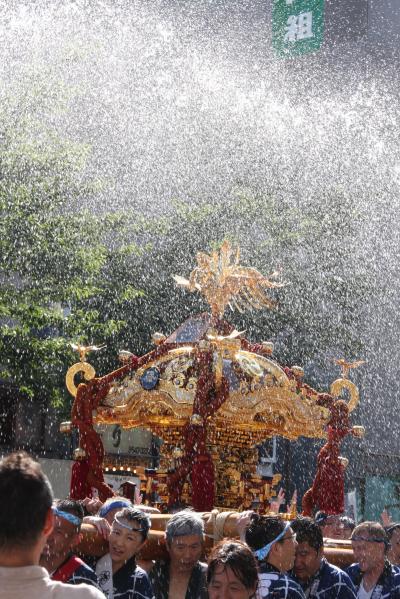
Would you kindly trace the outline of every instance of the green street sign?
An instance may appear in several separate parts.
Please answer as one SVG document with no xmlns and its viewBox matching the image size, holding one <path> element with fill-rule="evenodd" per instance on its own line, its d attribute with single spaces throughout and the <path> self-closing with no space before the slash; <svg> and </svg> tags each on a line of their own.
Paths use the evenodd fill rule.
<svg viewBox="0 0 400 599">
<path fill-rule="evenodd" d="M 272 22 L 272 44 L 278 56 L 282 57 L 299 55 L 318 50 L 322 44 L 324 31 L 324 0 L 274 0 Z"/>
</svg>

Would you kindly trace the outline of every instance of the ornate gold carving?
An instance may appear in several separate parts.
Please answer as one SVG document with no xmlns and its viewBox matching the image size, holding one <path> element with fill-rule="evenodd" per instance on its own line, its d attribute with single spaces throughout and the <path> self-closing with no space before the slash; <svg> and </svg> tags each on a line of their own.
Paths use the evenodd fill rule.
<svg viewBox="0 0 400 599">
<path fill-rule="evenodd" d="M 222 317 L 227 306 L 237 310 L 242 313 L 246 310 L 251 309 L 272 308 L 275 304 L 266 294 L 266 289 L 283 287 L 283 283 L 273 281 L 265 277 L 255 269 L 243 267 L 239 264 L 240 253 L 238 247 L 234 252 L 229 242 L 225 241 L 222 245 L 219 252 L 213 252 L 210 256 L 201 252 L 196 255 L 198 266 L 191 272 L 189 280 L 179 276 L 174 276 L 175 281 L 178 285 L 187 289 L 191 292 L 197 290 L 203 295 L 210 306 L 213 315 Z M 272 273 L 271 278 L 277 277 L 278 273 Z"/>
<path fill-rule="evenodd" d="M 92 380 L 95 376 L 95 371 L 93 367 L 89 363 L 85 362 L 78 362 L 69 368 L 66 375 L 66 385 L 68 390 L 73 397 L 75 397 L 77 392 L 77 388 L 74 381 L 75 375 L 80 372 L 82 372 L 86 381 Z"/>
<path fill-rule="evenodd" d="M 106 346 L 107 345 L 99 346 L 92 345 L 88 346 L 85 346 L 78 344 L 71 343 L 70 346 L 71 346 L 73 350 L 78 352 L 80 357 L 80 361 L 83 362 L 85 361 L 86 354 L 94 351 L 96 352 L 101 350 L 105 348 Z"/>
<path fill-rule="evenodd" d="M 267 357 L 238 349 L 239 339 L 221 337 L 209 340 L 214 349 L 214 364 L 220 360 L 221 370 L 224 363 L 231 373 L 230 393 L 227 399 L 214 416 L 219 430 L 234 433 L 239 430 L 247 433 L 246 442 L 252 444 L 274 434 L 283 434 L 290 439 L 300 436 L 325 437 L 325 424 L 329 421 L 329 412 L 326 408 L 316 405 L 315 400 L 297 392 L 292 382 L 278 364 Z M 146 391 L 140 385 L 141 370 L 112 386 L 106 398 L 98 409 L 97 422 L 119 422 L 124 426 L 147 426 L 164 438 L 166 431 L 160 431 L 159 427 L 171 427 L 172 431 L 183 426 L 191 418 L 197 383 L 197 379 L 190 375 L 193 364 L 191 348 L 179 352 L 173 351 L 146 365 L 156 367 L 162 372 L 157 389 Z"/>
<path fill-rule="evenodd" d="M 348 362 L 344 359 L 335 359 L 334 362 L 338 365 L 342 367 L 342 378 L 344 379 L 348 378 L 350 368 L 351 369 L 352 369 L 356 368 L 365 363 L 365 361 L 364 360 L 360 360 L 353 362 Z"/>
<path fill-rule="evenodd" d="M 175 447 L 172 451 L 172 457 L 175 459 L 179 459 L 183 457 L 184 453 L 183 449 L 179 447 Z"/>
<path fill-rule="evenodd" d="M 352 428 L 353 434 L 355 437 L 360 438 L 364 438 L 365 434 L 365 430 L 364 426 L 356 425 L 355 424 Z"/>
<path fill-rule="evenodd" d="M 186 385 L 186 389 L 191 392 L 196 392 L 197 386 L 197 378 L 193 377 L 190 377 Z"/>
<path fill-rule="evenodd" d="M 239 351 L 235 356 L 235 360 L 240 366 L 243 371 L 247 374 L 252 377 L 259 377 L 263 375 L 264 371 L 259 362 L 255 354 L 249 352 L 243 351 Z"/>
<path fill-rule="evenodd" d="M 330 392 L 334 397 L 341 398 L 343 390 L 347 390 L 350 396 L 348 404 L 349 413 L 355 409 L 359 402 L 359 391 L 355 384 L 348 379 L 349 370 L 356 368 L 365 363 L 364 359 L 352 362 L 348 362 L 342 358 L 340 359 L 335 359 L 334 362 L 342 368 L 342 377 L 334 381 L 331 385 Z"/>
<path fill-rule="evenodd" d="M 348 379 L 344 378 L 336 379 L 331 385 L 330 390 L 331 395 L 335 397 L 340 398 L 343 390 L 346 389 L 349 391 L 350 397 L 348 404 L 349 412 L 351 412 L 355 409 L 359 402 L 359 393 L 358 389 L 354 383 Z"/>
<path fill-rule="evenodd" d="M 223 360 L 230 357 L 233 357 L 240 348 L 241 344 L 239 337 L 244 331 L 240 332 L 235 330 L 228 336 L 220 336 L 213 334 L 213 330 L 206 336 L 210 341 L 210 346 L 215 349 L 214 356 L 214 360 L 215 380 L 218 388 L 221 384 L 223 372 Z"/>
<path fill-rule="evenodd" d="M 84 449 L 80 447 L 77 447 L 73 452 L 73 459 L 76 460 L 85 459 L 86 457 L 86 453 Z"/>
<path fill-rule="evenodd" d="M 163 334 L 159 332 L 155 332 L 152 336 L 152 341 L 154 345 L 158 346 L 162 344 L 166 339 L 166 336 Z"/>
<path fill-rule="evenodd" d="M 128 363 L 134 354 L 132 352 L 125 350 L 120 350 L 118 354 L 118 358 L 121 363 L 124 364 Z"/>
<path fill-rule="evenodd" d="M 272 355 L 274 347 L 274 346 L 273 342 L 267 341 L 263 341 L 262 344 L 263 352 L 269 355 Z"/>
<path fill-rule="evenodd" d="M 292 366 L 291 369 L 294 375 L 299 378 L 302 379 L 304 376 L 304 370 L 302 367 L 298 366 Z"/>
<path fill-rule="evenodd" d="M 72 430 L 72 425 L 71 421 L 63 421 L 65 422 L 61 422 L 59 428 L 59 432 L 65 434 L 70 434 Z"/>
<path fill-rule="evenodd" d="M 169 362 L 164 371 L 163 379 L 170 381 L 178 377 L 184 381 L 186 371 L 193 365 L 193 361 L 187 357 L 179 357 Z"/>
</svg>

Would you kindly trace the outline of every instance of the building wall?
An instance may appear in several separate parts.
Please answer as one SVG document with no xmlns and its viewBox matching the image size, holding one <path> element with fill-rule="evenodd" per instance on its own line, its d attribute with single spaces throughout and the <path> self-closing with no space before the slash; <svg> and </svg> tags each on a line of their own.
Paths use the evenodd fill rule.
<svg viewBox="0 0 400 599">
<path fill-rule="evenodd" d="M 70 488 L 71 469 L 73 462 L 72 460 L 58 459 L 38 458 L 43 470 L 51 483 L 55 499 L 63 499 L 68 497 Z"/>
</svg>

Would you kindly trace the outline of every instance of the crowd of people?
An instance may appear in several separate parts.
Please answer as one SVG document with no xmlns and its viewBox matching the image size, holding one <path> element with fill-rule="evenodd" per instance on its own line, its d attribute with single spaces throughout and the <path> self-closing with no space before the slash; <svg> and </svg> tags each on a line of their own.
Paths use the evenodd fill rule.
<svg viewBox="0 0 400 599">
<path fill-rule="evenodd" d="M 166 524 L 165 538 L 168 560 L 142 561 L 137 557 L 148 536 L 151 526 L 149 506 L 133 505 L 126 497 L 111 498 L 103 504 L 88 499 L 81 502 L 68 499 L 54 501 L 50 484 L 38 462 L 22 452 L 9 455 L 0 461 L 0 599 L 70 599 L 264 599 L 400 599 L 400 523 L 391 523 L 385 527 L 378 522 L 363 522 L 357 525 L 348 517 L 317 513 L 313 519 L 299 516 L 290 522 L 278 517 L 246 512 L 238 523 L 238 539 L 221 539 L 211 550 L 206 563 L 202 561 L 204 554 L 204 523 L 198 513 L 185 509 L 172 515 Z M 324 555 L 324 538 L 350 539 L 355 562 L 345 571 L 328 562 Z M 81 539 L 81 527 L 84 522 L 92 523 L 108 542 L 108 552 L 100 557 L 76 555 Z"/>
</svg>

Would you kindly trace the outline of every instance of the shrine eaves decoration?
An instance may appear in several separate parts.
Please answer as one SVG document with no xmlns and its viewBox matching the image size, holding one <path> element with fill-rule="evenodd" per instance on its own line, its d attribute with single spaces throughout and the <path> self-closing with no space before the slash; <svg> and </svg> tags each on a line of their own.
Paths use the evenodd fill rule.
<svg viewBox="0 0 400 599">
<path fill-rule="evenodd" d="M 72 410 L 72 424 L 78 431 L 82 459 L 76 464 L 71 489 L 76 496 L 90 493 L 91 486 L 97 488 L 102 499 L 114 493 L 104 482 L 102 465 L 105 451 L 93 424 L 119 424 L 124 428 L 142 427 L 151 431 L 163 440 L 159 477 L 161 494 L 170 507 L 182 500 L 183 493 L 197 511 L 211 510 L 216 504 L 231 507 L 249 507 L 257 495 L 268 501 L 268 486 L 256 472 L 257 460 L 256 445 L 275 435 L 295 440 L 299 437 L 326 438 L 328 433 L 338 441 L 348 433 L 359 435 L 362 427 L 349 427 L 348 416 L 359 401 L 358 388 L 347 378 L 348 368 L 343 367 L 344 375 L 332 383 L 329 393 L 320 393 L 303 382 L 303 370 L 299 367 L 282 367 L 272 358 L 273 346 L 271 342 L 251 343 L 222 317 L 227 306 L 240 311 L 273 307 L 274 303 L 267 294 L 270 289 L 280 289 L 283 284 L 276 280 L 277 273 L 267 278 L 254 269 L 240 266 L 239 251 L 234 251 L 226 241 L 218 252 L 197 254 L 197 265 L 188 279 L 176 275 L 175 281 L 187 290 L 200 292 L 210 305 L 211 313 L 198 314 L 186 320 L 168 337 L 158 334 L 154 335 L 155 349 L 140 357 L 124 352 L 120 354 L 124 366 L 102 377 L 96 377 L 93 368 L 85 360 L 86 348 L 76 346 L 82 360 L 70 368 L 67 374 L 67 387 L 75 398 Z M 315 504 L 320 508 L 321 494 L 311 488 L 307 498 L 309 511 Z M 335 453 L 333 470 L 343 478 L 343 464 Z M 75 374 L 82 372 L 86 382 L 75 386 Z M 340 398 L 343 388 L 348 394 L 348 403 Z M 322 497 L 325 482 L 322 475 Z M 339 509 L 335 503 L 331 510 Z"/>
</svg>

